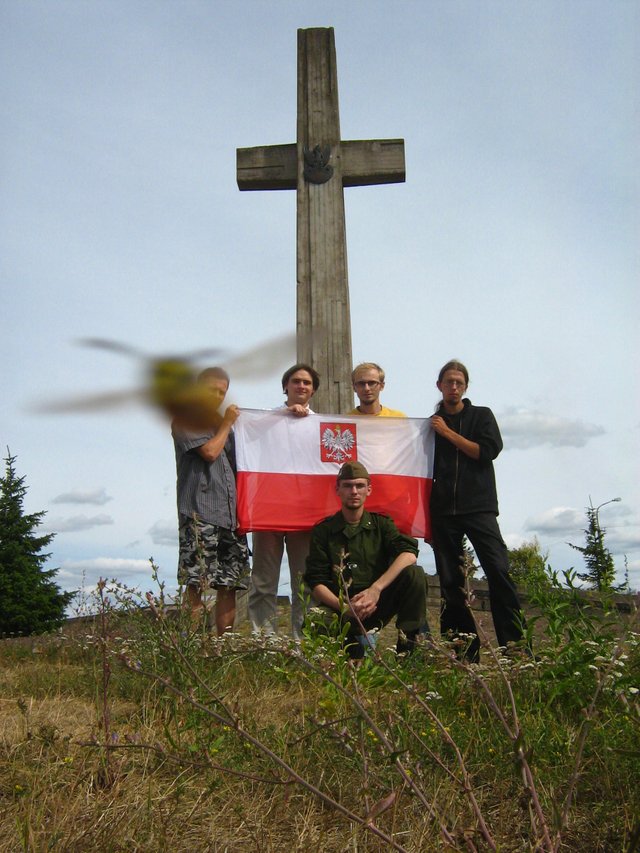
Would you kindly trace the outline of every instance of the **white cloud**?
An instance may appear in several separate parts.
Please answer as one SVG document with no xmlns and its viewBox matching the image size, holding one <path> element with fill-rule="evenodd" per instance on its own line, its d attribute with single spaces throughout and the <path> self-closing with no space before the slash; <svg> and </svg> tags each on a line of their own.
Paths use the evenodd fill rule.
<svg viewBox="0 0 640 853">
<path fill-rule="evenodd" d="M 74 577 L 81 573 L 93 576 L 98 575 L 112 577 L 126 575 L 150 575 L 150 560 L 140 559 L 114 558 L 101 557 L 84 560 L 65 561 L 60 568 L 59 577 Z"/>
<path fill-rule="evenodd" d="M 47 519 L 43 526 L 47 532 L 60 533 L 77 532 L 91 529 L 98 526 L 113 525 L 114 521 L 111 516 L 104 514 L 93 516 L 78 515 L 66 518 L 55 518 Z"/>
<path fill-rule="evenodd" d="M 114 499 L 106 493 L 106 489 L 103 487 L 92 491 L 74 490 L 60 494 L 51 500 L 51 503 L 58 504 L 82 504 L 103 505 Z"/>
<path fill-rule="evenodd" d="M 56 575 L 56 579 L 63 589 L 78 591 L 69 612 L 79 614 L 96 611 L 99 607 L 98 600 L 98 581 L 102 578 L 108 582 L 104 592 L 110 600 L 130 601 L 134 606 L 145 605 L 145 590 L 153 586 L 151 566 L 149 560 L 141 559 L 100 557 L 83 560 L 65 560 Z"/>
<path fill-rule="evenodd" d="M 527 519 L 524 524 L 524 530 L 544 534 L 553 534 L 557 536 L 574 535 L 583 529 L 586 523 L 585 511 L 568 507 L 554 507 L 536 516 Z"/>
<path fill-rule="evenodd" d="M 583 532 L 587 525 L 586 509 L 577 509 L 569 507 L 554 507 L 526 520 L 523 529 L 550 538 L 562 538 L 577 545 L 582 545 L 584 538 Z M 636 521 L 629 509 L 623 506 L 611 506 L 608 511 L 611 522 L 600 513 L 600 523 L 605 533 L 605 546 L 615 555 L 629 554 L 637 551 L 640 546 L 640 526 Z"/>
<path fill-rule="evenodd" d="M 153 543 L 157 545 L 167 545 L 172 546 L 178 544 L 177 521 L 159 520 L 152 525 L 148 532 Z"/>
<path fill-rule="evenodd" d="M 547 413 L 523 408 L 509 407 L 498 418 L 502 435 L 506 438 L 505 444 L 507 448 L 527 449 L 544 445 L 560 447 L 583 447 L 593 437 L 605 434 L 604 427 L 582 421 L 558 417 Z"/>
<path fill-rule="evenodd" d="M 516 533 L 507 533 L 503 534 L 503 538 L 508 548 L 511 549 L 519 548 L 527 542 L 530 542 L 533 537 L 529 536 L 529 537 Z"/>
<path fill-rule="evenodd" d="M 609 550 L 618 554 L 623 554 L 637 551 L 640 547 L 640 529 L 638 525 L 629 526 L 625 525 L 619 527 L 605 525 L 606 536 L 605 543 Z"/>
</svg>

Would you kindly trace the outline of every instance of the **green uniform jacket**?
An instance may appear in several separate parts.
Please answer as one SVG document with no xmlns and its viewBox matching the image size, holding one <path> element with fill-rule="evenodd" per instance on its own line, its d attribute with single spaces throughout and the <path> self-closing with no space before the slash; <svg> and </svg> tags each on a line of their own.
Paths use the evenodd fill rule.
<svg viewBox="0 0 640 853">
<path fill-rule="evenodd" d="M 418 556 L 418 543 L 416 539 L 400 533 L 391 517 L 365 511 L 359 523 L 354 525 L 348 524 L 341 511 L 319 523 L 313 528 L 309 554 L 306 561 L 305 582 L 312 589 L 319 584 L 327 586 L 334 594 L 339 595 L 340 587 L 334 567 L 339 566 L 343 556 L 345 569 L 344 574 L 345 580 L 353 580 L 349 590 L 350 596 L 367 588 L 388 569 L 392 562 L 402 553 L 409 552 Z"/>
</svg>

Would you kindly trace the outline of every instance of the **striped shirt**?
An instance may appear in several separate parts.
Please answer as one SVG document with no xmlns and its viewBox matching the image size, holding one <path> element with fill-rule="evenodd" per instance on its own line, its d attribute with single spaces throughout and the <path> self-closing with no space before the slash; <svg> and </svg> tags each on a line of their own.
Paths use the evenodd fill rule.
<svg viewBox="0 0 640 853">
<path fill-rule="evenodd" d="M 193 517 L 194 513 L 202 520 L 233 531 L 237 527 L 236 508 L 235 459 L 235 447 L 233 435 L 230 431 L 223 452 L 212 462 L 205 461 L 197 450 L 214 436 L 216 432 L 195 433 L 172 430 L 175 449 L 177 474 L 177 506 L 180 519 Z"/>
</svg>

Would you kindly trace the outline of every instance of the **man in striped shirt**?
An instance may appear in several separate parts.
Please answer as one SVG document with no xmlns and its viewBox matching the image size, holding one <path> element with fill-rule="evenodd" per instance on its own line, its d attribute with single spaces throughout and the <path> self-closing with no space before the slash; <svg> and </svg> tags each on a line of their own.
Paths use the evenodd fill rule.
<svg viewBox="0 0 640 853">
<path fill-rule="evenodd" d="M 221 635 L 233 627 L 236 605 L 236 590 L 248 588 L 250 574 L 249 553 L 246 536 L 237 534 L 236 507 L 235 456 L 232 427 L 239 415 L 238 406 L 229 405 L 216 427 L 194 430 L 175 421 L 172 426 L 177 468 L 177 498 L 179 522 L 179 555 L 178 580 L 185 588 L 185 601 L 195 621 L 203 611 L 202 593 L 206 587 L 216 589 L 215 617 L 217 634 Z M 211 395 L 216 409 L 223 403 L 229 386 L 229 376 L 222 368 L 214 367 L 202 371 L 197 380 L 205 392 Z"/>
</svg>

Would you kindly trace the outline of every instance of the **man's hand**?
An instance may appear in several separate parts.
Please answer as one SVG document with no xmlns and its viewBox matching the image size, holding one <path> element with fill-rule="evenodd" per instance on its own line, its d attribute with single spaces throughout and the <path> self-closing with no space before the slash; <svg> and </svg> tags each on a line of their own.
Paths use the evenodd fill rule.
<svg viewBox="0 0 640 853">
<path fill-rule="evenodd" d="M 230 426 L 234 424 L 240 414 L 240 410 L 236 404 L 232 404 L 227 407 L 224 415 L 223 422 L 224 423 Z"/>
<path fill-rule="evenodd" d="M 295 404 L 288 407 L 289 411 L 296 417 L 301 417 L 308 416 L 309 412 L 307 407 L 300 404 Z"/>
<path fill-rule="evenodd" d="M 434 431 L 438 434 L 444 437 L 453 432 L 442 417 L 437 415 L 433 415 L 430 419 L 431 426 Z"/>
<path fill-rule="evenodd" d="M 380 595 L 380 591 L 374 586 L 372 586 L 358 593 L 350 600 L 351 610 L 355 616 L 356 616 L 362 621 L 372 615 L 375 611 L 377 607 Z"/>
<path fill-rule="evenodd" d="M 433 430 L 439 435 L 447 440 L 467 456 L 475 460 L 480 459 L 480 446 L 477 442 L 471 441 L 449 427 L 444 419 L 438 415 L 433 415 L 430 419 L 430 423 Z"/>
</svg>

